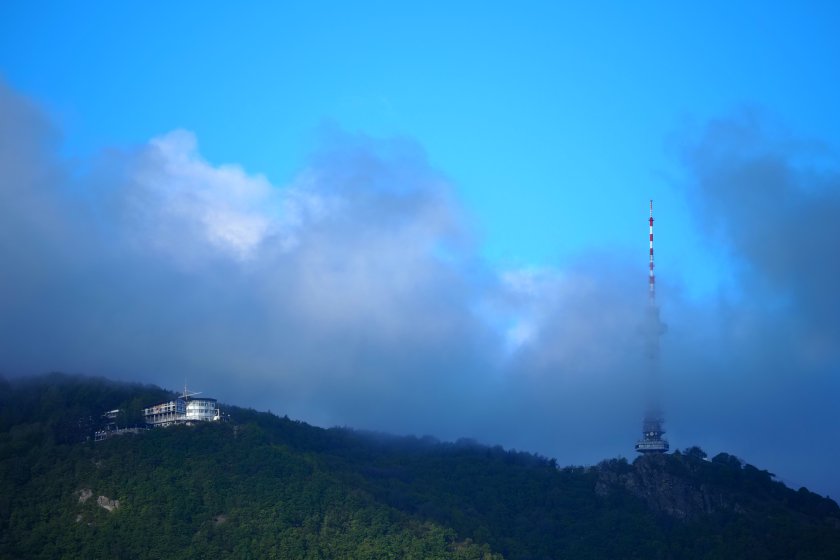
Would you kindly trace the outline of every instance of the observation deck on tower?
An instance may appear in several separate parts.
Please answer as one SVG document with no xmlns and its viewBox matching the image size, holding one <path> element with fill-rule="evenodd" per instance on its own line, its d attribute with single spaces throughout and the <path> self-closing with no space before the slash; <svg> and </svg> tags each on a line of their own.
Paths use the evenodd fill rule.
<svg viewBox="0 0 840 560">
<path fill-rule="evenodd" d="M 657 416 L 645 417 L 643 424 L 643 438 L 637 441 L 635 445 L 635 450 L 640 453 L 644 454 L 659 453 L 666 453 L 669 449 L 669 442 L 662 437 L 665 432 L 662 428 L 662 419 Z"/>
</svg>

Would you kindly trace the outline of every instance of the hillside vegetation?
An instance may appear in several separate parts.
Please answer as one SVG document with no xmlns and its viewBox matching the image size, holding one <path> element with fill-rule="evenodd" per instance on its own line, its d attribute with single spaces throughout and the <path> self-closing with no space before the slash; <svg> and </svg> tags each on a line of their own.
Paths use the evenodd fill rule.
<svg viewBox="0 0 840 560">
<path fill-rule="evenodd" d="M 0 558 L 417 558 L 509 559 L 590 558 L 840 558 L 840 510 L 835 502 L 802 489 L 795 491 L 774 480 L 772 475 L 723 453 L 709 461 L 697 448 L 671 455 L 606 461 L 597 466 L 559 468 L 552 460 L 463 441 L 455 443 L 360 433 L 345 429 L 322 429 L 271 414 L 227 406 L 232 422 L 158 429 L 97 442 L 87 441 L 103 411 L 121 407 L 123 424 L 139 421 L 141 408 L 173 396 L 157 387 L 121 384 L 100 379 L 51 375 L 12 382 L 0 380 Z"/>
</svg>

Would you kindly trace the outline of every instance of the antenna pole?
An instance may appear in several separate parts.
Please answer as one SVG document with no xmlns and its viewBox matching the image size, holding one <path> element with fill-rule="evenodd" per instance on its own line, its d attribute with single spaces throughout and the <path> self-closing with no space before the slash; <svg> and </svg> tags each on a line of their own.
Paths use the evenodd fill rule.
<svg viewBox="0 0 840 560">
<path fill-rule="evenodd" d="M 654 258 L 654 235 L 653 228 L 654 224 L 653 211 L 653 201 L 650 200 L 649 234 L 649 304 L 654 307 L 656 306 L 655 297 L 655 274 L 654 267 L 655 269 Z"/>
<path fill-rule="evenodd" d="M 659 339 L 664 329 L 659 315 L 659 311 L 656 302 L 654 249 L 654 232 L 653 201 L 650 200 L 649 211 L 649 279 L 648 310 L 645 328 L 645 343 L 647 351 L 649 371 L 648 373 L 651 393 L 643 423 L 643 437 L 635 445 L 635 450 L 640 453 L 645 454 L 666 453 L 669 448 L 669 442 L 662 437 L 665 432 L 662 426 L 663 421 L 657 400 L 653 395 L 659 382 Z"/>
</svg>

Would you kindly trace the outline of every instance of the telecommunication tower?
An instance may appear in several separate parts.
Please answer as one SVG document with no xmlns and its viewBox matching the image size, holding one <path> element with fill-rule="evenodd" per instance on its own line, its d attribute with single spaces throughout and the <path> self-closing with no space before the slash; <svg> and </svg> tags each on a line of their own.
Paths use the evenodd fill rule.
<svg viewBox="0 0 840 560">
<path fill-rule="evenodd" d="M 659 379 L 659 339 L 664 330 L 664 326 L 660 319 L 659 309 L 656 303 L 654 260 L 653 205 L 651 199 L 650 204 L 649 231 L 649 291 L 647 315 L 645 323 L 645 339 L 648 367 L 649 399 L 643 423 L 643 437 L 635 443 L 635 450 L 643 454 L 664 453 L 669 450 L 669 442 L 663 438 L 665 432 L 662 426 L 664 422 L 656 396 Z"/>
</svg>

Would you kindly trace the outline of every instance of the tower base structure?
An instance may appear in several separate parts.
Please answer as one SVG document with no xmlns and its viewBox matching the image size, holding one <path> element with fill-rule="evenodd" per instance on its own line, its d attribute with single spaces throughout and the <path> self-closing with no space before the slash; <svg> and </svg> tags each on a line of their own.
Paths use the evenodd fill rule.
<svg viewBox="0 0 840 560">
<path fill-rule="evenodd" d="M 651 454 L 666 453 L 669 449 L 669 442 L 662 437 L 665 432 L 662 427 L 663 419 L 658 415 L 647 415 L 643 423 L 643 437 L 635 443 L 635 451 L 644 454 Z"/>
</svg>

